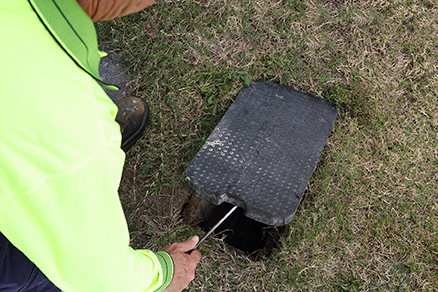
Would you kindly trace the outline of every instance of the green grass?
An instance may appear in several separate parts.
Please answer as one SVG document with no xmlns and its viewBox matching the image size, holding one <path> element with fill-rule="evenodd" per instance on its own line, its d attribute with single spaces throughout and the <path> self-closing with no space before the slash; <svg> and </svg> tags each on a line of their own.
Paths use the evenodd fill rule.
<svg viewBox="0 0 438 292">
<path fill-rule="evenodd" d="M 269 257 L 254 261 L 224 245 L 220 237 L 208 239 L 201 247 L 203 255 L 195 280 L 187 291 L 438 291 L 438 69 L 438 5 L 429 0 L 407 1 L 325 1 L 319 0 L 170 1 L 166 0 L 139 13 L 96 25 L 102 46 L 110 45 L 121 49 L 132 78 L 131 92 L 145 98 L 152 108 L 151 121 L 144 136 L 128 154 L 120 194 L 130 228 L 133 247 L 157 249 L 176 240 L 182 240 L 201 231 L 184 223 L 178 215 L 188 196 L 183 184 L 183 172 L 243 86 L 252 80 L 265 79 L 327 99 L 338 107 L 339 116 L 297 212 L 282 240 L 281 248 Z"/>
</svg>

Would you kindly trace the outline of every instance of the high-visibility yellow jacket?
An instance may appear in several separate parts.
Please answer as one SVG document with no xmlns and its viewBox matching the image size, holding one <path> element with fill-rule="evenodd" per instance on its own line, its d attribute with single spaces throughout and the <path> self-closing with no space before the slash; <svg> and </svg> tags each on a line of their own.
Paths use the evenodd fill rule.
<svg viewBox="0 0 438 292">
<path fill-rule="evenodd" d="M 162 291 L 170 282 L 173 276 L 173 263 L 168 253 L 145 250 L 134 250 L 129 247 L 129 233 L 117 192 L 124 162 L 124 152 L 120 149 L 121 137 L 119 125 L 115 121 L 117 108 L 97 83 L 99 55 L 93 23 L 75 0 L 14 0 L 0 2 L 0 231 L 37 266 L 57 286 L 65 292 L 109 292 Z"/>
</svg>

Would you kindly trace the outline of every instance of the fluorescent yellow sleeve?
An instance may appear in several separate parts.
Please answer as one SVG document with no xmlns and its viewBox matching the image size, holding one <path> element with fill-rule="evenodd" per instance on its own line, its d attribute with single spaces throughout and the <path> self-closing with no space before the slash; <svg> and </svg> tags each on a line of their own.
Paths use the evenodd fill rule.
<svg viewBox="0 0 438 292">
<path fill-rule="evenodd" d="M 0 51 L 0 231 L 19 249 L 42 270 L 53 283 L 65 292 L 160 291 L 168 285 L 173 275 L 173 262 L 167 253 L 156 253 L 146 250 L 134 250 L 129 247 L 129 234 L 117 191 L 124 162 L 124 152 L 120 149 L 121 137 L 119 126 L 114 120 L 117 108 L 93 78 L 77 66 L 55 41 L 42 24 L 26 0 L 0 1 L 0 35 L 2 41 Z"/>
</svg>

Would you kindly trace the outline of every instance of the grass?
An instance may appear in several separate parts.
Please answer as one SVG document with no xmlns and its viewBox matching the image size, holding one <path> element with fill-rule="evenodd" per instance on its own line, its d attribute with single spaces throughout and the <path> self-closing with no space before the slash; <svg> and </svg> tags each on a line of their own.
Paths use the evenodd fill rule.
<svg viewBox="0 0 438 292">
<path fill-rule="evenodd" d="M 252 80 L 265 79 L 327 99 L 338 107 L 340 114 L 297 212 L 282 240 L 281 247 L 269 257 L 255 262 L 226 246 L 220 237 L 208 239 L 201 247 L 203 257 L 195 279 L 187 291 L 438 291 L 438 70 L 438 5 L 429 0 L 401 1 L 397 0 L 359 1 L 286 0 L 282 1 L 256 0 L 180 1 L 166 0 L 139 13 L 96 25 L 101 44 L 120 48 L 132 76 L 131 91 L 145 98 L 151 106 L 152 116 L 146 134 L 128 154 L 120 192 L 134 247 L 155 249 L 202 232 L 197 228 L 184 223 L 178 214 L 189 196 L 183 185 L 183 172 L 242 87 Z"/>
</svg>

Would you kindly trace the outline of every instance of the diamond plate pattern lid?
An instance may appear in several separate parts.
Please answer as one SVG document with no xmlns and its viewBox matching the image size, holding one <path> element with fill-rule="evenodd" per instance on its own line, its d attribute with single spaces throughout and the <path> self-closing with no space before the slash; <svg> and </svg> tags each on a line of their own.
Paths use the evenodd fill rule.
<svg viewBox="0 0 438 292">
<path fill-rule="evenodd" d="M 258 81 L 243 89 L 194 158 L 186 170 L 186 179 L 190 192 L 199 198 L 213 202 L 217 205 L 226 202 L 245 208 L 245 216 L 269 225 L 284 225 L 291 221 L 294 215 L 336 119 L 337 109 L 327 101 L 280 85 Z"/>
</svg>

